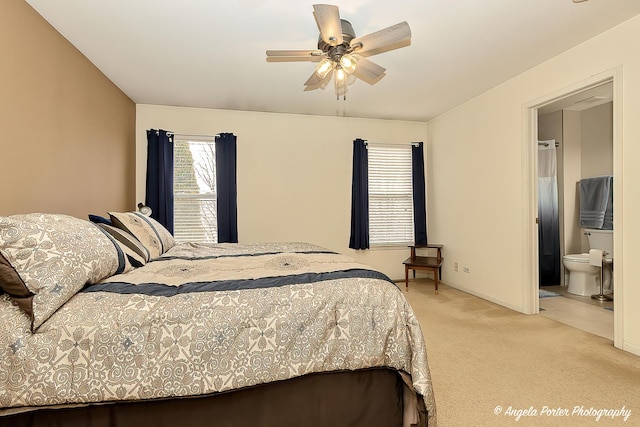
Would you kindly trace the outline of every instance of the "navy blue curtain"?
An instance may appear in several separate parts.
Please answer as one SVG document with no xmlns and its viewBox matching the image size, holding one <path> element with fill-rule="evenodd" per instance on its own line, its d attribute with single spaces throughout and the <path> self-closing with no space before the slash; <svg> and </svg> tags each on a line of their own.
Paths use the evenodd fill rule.
<svg viewBox="0 0 640 427">
<path fill-rule="evenodd" d="M 427 245 L 426 211 L 425 184 L 424 157 L 423 142 L 412 144 L 412 173 L 413 193 L 414 215 L 414 236 L 416 245 Z"/>
<path fill-rule="evenodd" d="M 147 129 L 147 162 L 146 193 L 145 204 L 152 209 L 151 217 L 157 220 L 173 235 L 174 225 L 173 169 L 174 162 L 173 147 L 173 135 L 163 130 Z"/>
<path fill-rule="evenodd" d="M 369 249 L 369 206 L 368 183 L 368 155 L 365 141 L 361 139 L 355 139 L 353 145 L 352 194 L 351 219 L 351 232 L 350 236 L 349 247 L 355 249 Z"/>
<path fill-rule="evenodd" d="M 238 243 L 237 218 L 237 190 L 236 165 L 237 161 L 236 136 L 231 133 L 222 133 L 215 138 L 216 161 L 217 221 L 219 243 Z"/>
</svg>

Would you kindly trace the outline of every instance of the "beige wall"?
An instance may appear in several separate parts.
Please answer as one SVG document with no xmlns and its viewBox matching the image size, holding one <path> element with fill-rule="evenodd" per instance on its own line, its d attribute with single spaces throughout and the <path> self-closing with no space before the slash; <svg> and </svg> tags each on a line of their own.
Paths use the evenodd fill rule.
<svg viewBox="0 0 640 427">
<path fill-rule="evenodd" d="M 578 183 L 582 176 L 582 127 L 581 112 L 565 110 L 563 113 L 564 123 L 563 132 L 564 138 L 563 151 L 564 155 L 563 170 L 563 176 L 564 182 L 563 191 L 565 203 L 563 211 L 564 225 L 565 223 L 564 233 L 565 243 L 564 250 L 566 254 L 582 253 L 582 240 L 586 238 L 583 236 L 579 226 L 579 199 L 578 195 L 579 191 Z"/>
<path fill-rule="evenodd" d="M 0 215 L 30 212 L 47 212 L 64 213 L 86 218 L 87 213 L 134 208 L 135 160 L 135 104 L 125 95 L 23 0 L 1 0 L 0 5 L 0 51 L 2 55 L 0 66 L 0 128 L 2 135 L 0 142 L 0 180 Z"/>
<path fill-rule="evenodd" d="M 357 137 L 374 142 L 407 143 L 426 140 L 426 123 L 414 122 L 248 112 L 142 105 L 137 105 L 137 200 L 144 201 L 146 161 L 146 129 L 159 128 L 185 134 L 212 135 L 222 132 L 232 132 L 237 136 L 238 168 L 238 230 L 240 242 L 281 241 L 304 241 L 314 243 L 352 256 L 379 269 L 395 280 L 405 277 L 402 262 L 409 254 L 406 246 L 398 249 L 359 251 L 349 249 L 352 158 L 353 140 Z"/>
<path fill-rule="evenodd" d="M 636 40 L 640 39 L 640 15 L 514 78 L 428 122 L 428 138 L 432 153 L 431 174 L 437 183 L 429 188 L 430 205 L 429 214 L 431 236 L 447 244 L 447 256 L 444 265 L 445 282 L 517 310 L 523 310 L 529 290 L 523 284 L 524 274 L 528 261 L 523 255 L 527 214 L 525 208 L 529 195 L 523 192 L 524 184 L 529 178 L 525 165 L 523 107 L 537 100 L 588 80 L 592 76 L 621 67 L 621 84 L 624 94 L 619 98 L 621 103 L 621 161 L 620 192 L 615 196 L 624 200 L 621 211 L 615 213 L 617 226 L 625 231 L 616 234 L 616 245 L 622 245 L 622 254 L 616 250 L 616 287 L 619 297 L 616 318 L 622 317 L 618 327 L 623 337 L 616 345 L 640 355 L 640 311 L 634 308 L 640 304 L 640 288 L 637 284 L 636 260 L 640 255 L 640 170 L 637 165 L 640 154 L 640 94 L 640 60 Z M 470 267 L 470 274 L 452 271 L 454 260 Z"/>
<path fill-rule="evenodd" d="M 584 178 L 605 175 L 611 175 L 613 172 L 613 126 L 612 122 L 613 112 L 613 104 L 609 102 L 598 106 L 581 111 L 582 156 L 582 177 Z"/>
</svg>

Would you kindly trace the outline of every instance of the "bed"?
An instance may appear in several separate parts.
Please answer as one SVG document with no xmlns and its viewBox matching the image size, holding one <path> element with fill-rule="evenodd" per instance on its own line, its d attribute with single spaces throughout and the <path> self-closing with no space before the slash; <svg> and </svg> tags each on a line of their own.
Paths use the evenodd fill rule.
<svg viewBox="0 0 640 427">
<path fill-rule="evenodd" d="M 64 215 L 29 214 L 0 217 L 0 399 L 0 425 L 91 425 L 95 426 L 160 425 L 196 426 L 209 419 L 210 425 L 241 426 L 250 425 L 273 426 L 298 425 L 436 426 L 436 411 L 424 340 L 418 321 L 400 289 L 383 274 L 348 257 L 308 243 L 207 244 L 177 243 L 161 224 L 137 212 L 111 213 L 101 224 Z"/>
</svg>

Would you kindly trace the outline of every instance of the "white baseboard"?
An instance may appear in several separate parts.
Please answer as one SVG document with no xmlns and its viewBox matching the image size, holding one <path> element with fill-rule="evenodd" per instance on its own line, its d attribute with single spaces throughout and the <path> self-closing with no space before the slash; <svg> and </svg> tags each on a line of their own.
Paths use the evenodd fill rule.
<svg viewBox="0 0 640 427">
<path fill-rule="evenodd" d="M 622 349 L 623 350 L 633 354 L 637 356 L 640 356 L 640 347 L 636 345 L 628 343 L 629 342 L 623 342 Z"/>
<path fill-rule="evenodd" d="M 526 314 L 523 307 L 519 306 L 516 306 L 506 302 L 476 291 L 475 290 L 466 288 L 462 286 L 458 286 L 450 284 L 446 282 L 441 281 L 440 283 L 446 285 L 450 287 L 464 292 L 494 303 L 504 307 L 515 311 L 524 314 Z"/>
</svg>

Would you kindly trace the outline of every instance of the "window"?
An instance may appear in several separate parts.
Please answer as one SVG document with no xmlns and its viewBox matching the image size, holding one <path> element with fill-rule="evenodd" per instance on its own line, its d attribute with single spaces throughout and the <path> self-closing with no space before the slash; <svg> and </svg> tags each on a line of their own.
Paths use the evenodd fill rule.
<svg viewBox="0 0 640 427">
<path fill-rule="evenodd" d="M 414 243 L 414 224 L 413 201 L 412 172 L 412 153 L 410 145 L 394 146 L 384 146 L 368 144 L 368 170 L 369 212 L 369 237 L 371 245 L 387 245 L 410 244 Z"/>
<path fill-rule="evenodd" d="M 216 155 L 214 138 L 205 137 L 196 139 L 175 134 L 174 139 L 174 236 L 177 241 L 186 241 L 210 243 L 217 243 L 217 208 L 216 185 Z"/>
</svg>

